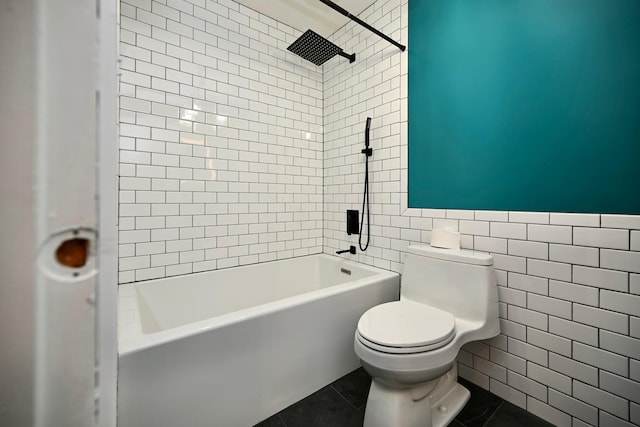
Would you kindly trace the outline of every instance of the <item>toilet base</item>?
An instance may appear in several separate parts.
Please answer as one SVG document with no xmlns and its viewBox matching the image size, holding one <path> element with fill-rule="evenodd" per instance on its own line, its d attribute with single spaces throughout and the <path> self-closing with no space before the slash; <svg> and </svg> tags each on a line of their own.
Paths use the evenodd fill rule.
<svg viewBox="0 0 640 427">
<path fill-rule="evenodd" d="M 441 377 L 427 383 L 422 383 L 410 388 L 401 388 L 391 387 L 373 378 L 365 411 L 364 427 L 446 427 L 462 409 L 469 399 L 471 393 L 457 382 L 457 364 Z"/>
</svg>

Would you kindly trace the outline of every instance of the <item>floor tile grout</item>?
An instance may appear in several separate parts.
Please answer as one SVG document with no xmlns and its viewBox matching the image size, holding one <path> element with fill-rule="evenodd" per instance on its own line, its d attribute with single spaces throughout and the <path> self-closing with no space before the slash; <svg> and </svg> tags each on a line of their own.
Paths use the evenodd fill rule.
<svg viewBox="0 0 640 427">
<path fill-rule="evenodd" d="M 286 422 L 282 417 L 279 412 L 277 415 L 279 420 L 283 423 L 284 427 L 288 427 L 287 423 Z"/>
<path fill-rule="evenodd" d="M 353 409 L 357 410 L 361 409 L 357 407 L 343 395 L 332 385 L 331 384 L 331 389 L 335 392 L 353 408 Z"/>
<path fill-rule="evenodd" d="M 500 408 L 504 405 L 504 400 L 500 402 L 500 403 L 486 421 L 483 425 L 483 427 L 485 427 L 489 425 L 489 423 L 492 419 L 497 413 Z"/>
</svg>

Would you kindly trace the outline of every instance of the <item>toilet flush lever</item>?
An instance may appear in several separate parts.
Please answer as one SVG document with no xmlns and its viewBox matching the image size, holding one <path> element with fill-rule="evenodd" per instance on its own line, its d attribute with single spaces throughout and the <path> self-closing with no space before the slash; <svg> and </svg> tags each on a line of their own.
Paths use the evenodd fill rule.
<svg viewBox="0 0 640 427">
<path fill-rule="evenodd" d="M 342 250 L 336 251 L 336 254 L 340 254 L 349 252 L 351 254 L 356 254 L 356 247 L 352 245 L 349 249 Z"/>
</svg>

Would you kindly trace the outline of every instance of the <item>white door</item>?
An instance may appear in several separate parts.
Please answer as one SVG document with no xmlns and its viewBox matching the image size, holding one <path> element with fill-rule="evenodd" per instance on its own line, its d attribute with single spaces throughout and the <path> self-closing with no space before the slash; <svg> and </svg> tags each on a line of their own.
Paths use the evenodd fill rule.
<svg viewBox="0 0 640 427">
<path fill-rule="evenodd" d="M 97 2 L 65 0 L 5 0 L 0 5 L 0 426 L 90 426 L 98 424 L 97 337 L 96 306 L 99 248 L 97 239 L 98 193 L 97 175 L 99 122 L 103 119 L 98 92 L 102 86 L 99 65 L 102 59 L 98 37 L 100 33 Z"/>
</svg>

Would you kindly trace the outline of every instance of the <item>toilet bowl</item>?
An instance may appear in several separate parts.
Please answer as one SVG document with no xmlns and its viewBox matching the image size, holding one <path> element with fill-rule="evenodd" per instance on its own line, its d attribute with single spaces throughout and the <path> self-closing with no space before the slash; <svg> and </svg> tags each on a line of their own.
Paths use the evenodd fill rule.
<svg viewBox="0 0 640 427">
<path fill-rule="evenodd" d="M 438 427 L 448 425 L 462 408 L 469 398 L 469 392 L 457 382 L 457 367 L 455 360 L 461 346 L 470 341 L 491 338 L 499 333 L 496 279 L 493 267 L 493 259 L 489 254 L 465 250 L 450 250 L 421 246 L 410 246 L 406 257 L 402 276 L 400 300 L 373 307 L 360 317 L 354 340 L 354 349 L 364 368 L 373 378 L 365 413 L 364 427 Z"/>
</svg>

